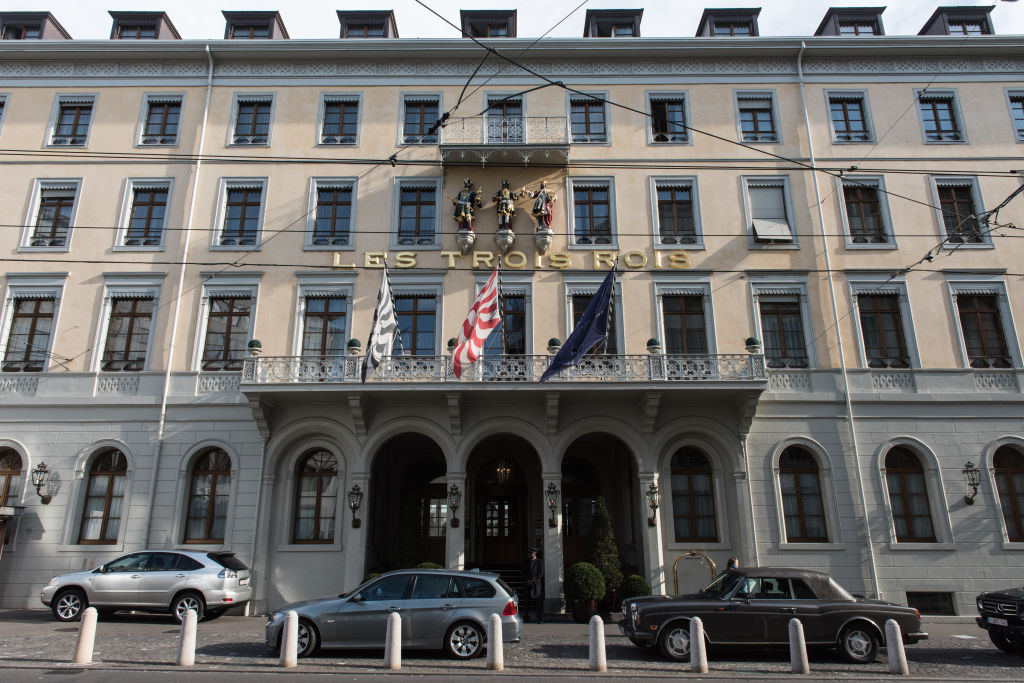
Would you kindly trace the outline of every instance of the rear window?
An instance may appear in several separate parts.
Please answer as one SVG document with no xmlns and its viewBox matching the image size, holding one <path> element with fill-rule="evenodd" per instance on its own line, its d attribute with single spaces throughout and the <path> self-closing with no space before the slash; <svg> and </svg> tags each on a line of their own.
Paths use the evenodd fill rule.
<svg viewBox="0 0 1024 683">
<path fill-rule="evenodd" d="M 501 577 L 496 578 L 496 583 L 506 592 L 509 597 L 516 595 L 513 590 L 509 585 L 504 582 Z"/>
<path fill-rule="evenodd" d="M 227 569 L 236 571 L 247 570 L 247 566 L 238 559 L 234 553 L 224 553 L 212 552 L 206 554 L 210 559 Z"/>
<path fill-rule="evenodd" d="M 465 595 L 468 598 L 488 598 L 493 597 L 496 593 L 495 587 L 485 580 L 470 578 L 461 578 Z"/>
<path fill-rule="evenodd" d="M 192 558 L 184 555 L 177 555 L 178 559 L 176 568 L 179 570 L 193 571 L 198 570 L 203 568 L 203 565 L 199 562 Z"/>
</svg>

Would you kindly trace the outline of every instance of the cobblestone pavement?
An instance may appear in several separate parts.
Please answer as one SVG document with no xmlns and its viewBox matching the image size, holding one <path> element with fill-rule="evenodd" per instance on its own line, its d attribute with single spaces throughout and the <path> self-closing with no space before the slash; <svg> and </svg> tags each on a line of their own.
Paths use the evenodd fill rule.
<svg viewBox="0 0 1024 683">
<path fill-rule="evenodd" d="M 175 667 L 180 629 L 169 618 L 147 615 L 116 614 L 99 620 L 92 671 L 110 672 L 103 675 L 75 676 L 76 680 L 136 680 L 142 672 L 154 672 L 158 680 L 167 680 L 184 671 Z M 912 676 L 918 679 L 966 680 L 973 679 L 1021 681 L 1024 676 L 1024 657 L 1009 656 L 992 647 L 984 633 L 972 623 L 926 623 L 924 628 L 933 635 L 929 640 L 906 648 Z M 78 625 L 55 622 L 45 610 L 0 610 L 0 681 L 53 679 L 52 674 L 75 673 L 70 661 L 77 641 Z M 195 667 L 189 670 L 189 678 L 218 680 L 278 672 L 276 654 L 263 645 L 263 618 L 224 617 L 199 624 Z M 505 645 L 505 675 L 543 679 L 588 675 L 588 628 L 584 624 L 526 624 L 523 643 Z M 666 662 L 655 650 L 640 650 L 620 635 L 615 624 L 606 625 L 608 672 L 614 676 L 653 678 L 689 676 L 686 665 Z M 713 648 L 709 654 L 709 677 L 763 679 L 790 676 L 788 650 L 740 652 Z M 349 652 L 331 650 L 300 661 L 298 674 L 342 674 L 353 679 L 383 674 L 383 650 Z M 456 663 L 440 653 L 405 651 L 401 673 L 442 679 L 489 674 L 484 658 Z M 865 680 L 889 675 L 884 655 L 868 666 L 844 663 L 835 652 L 827 651 L 810 653 L 812 678 Z"/>
</svg>

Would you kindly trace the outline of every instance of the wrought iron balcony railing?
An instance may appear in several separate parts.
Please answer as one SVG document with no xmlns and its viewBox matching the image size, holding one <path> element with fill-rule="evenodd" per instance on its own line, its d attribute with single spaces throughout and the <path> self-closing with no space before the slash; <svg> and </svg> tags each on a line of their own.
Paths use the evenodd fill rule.
<svg viewBox="0 0 1024 683">
<path fill-rule="evenodd" d="M 765 358 L 760 354 L 703 354 L 699 355 L 597 355 L 588 357 L 549 380 L 556 383 L 579 382 L 737 382 L 766 380 Z M 477 383 L 538 382 L 551 360 L 549 355 L 507 355 L 484 357 L 465 370 L 460 379 L 454 376 L 450 356 L 394 356 L 383 358 L 381 365 L 368 376 L 368 383 L 447 383 L 468 384 Z M 361 378 L 362 356 L 306 356 L 302 357 L 259 357 L 245 359 L 241 380 L 243 385 L 341 383 L 359 383 Z"/>
<path fill-rule="evenodd" d="M 568 134 L 566 117 L 481 116 L 452 118 L 441 131 L 440 144 L 445 145 L 568 145 Z"/>
</svg>

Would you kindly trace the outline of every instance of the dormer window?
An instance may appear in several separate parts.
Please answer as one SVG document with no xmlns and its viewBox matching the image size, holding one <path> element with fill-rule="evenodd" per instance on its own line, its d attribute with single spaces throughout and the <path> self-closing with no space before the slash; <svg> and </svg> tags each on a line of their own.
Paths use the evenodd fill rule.
<svg viewBox="0 0 1024 683">
<path fill-rule="evenodd" d="M 68 40 L 72 38 L 59 23 L 53 15 L 48 12 L 30 11 L 16 11 L 12 12 L 0 12 L 0 40 L 48 40 L 61 39 Z"/>
<path fill-rule="evenodd" d="M 384 11 L 368 10 L 355 10 L 349 11 L 337 10 L 340 26 L 340 37 L 344 39 L 382 39 L 399 38 L 393 12 L 389 10 Z"/>
<path fill-rule="evenodd" d="M 740 36 L 753 36 L 753 27 L 751 21 L 737 20 L 714 21 L 713 36 L 727 36 L 731 37 Z"/>
<path fill-rule="evenodd" d="M 640 25 L 643 9 L 637 10 L 588 10 L 585 18 L 584 37 L 614 38 L 633 37 L 640 37 Z"/>
<path fill-rule="evenodd" d="M 701 37 L 747 37 L 759 35 L 757 20 L 760 11 L 759 7 L 749 9 L 705 9 L 701 17 L 696 36 Z"/>
<path fill-rule="evenodd" d="M 463 35 L 474 38 L 516 38 L 516 10 L 506 11 L 460 11 Z"/>
<path fill-rule="evenodd" d="M 611 37 L 635 37 L 634 27 L 630 24 L 612 24 Z"/>
<path fill-rule="evenodd" d="M 231 27 L 230 34 L 230 39 L 266 39 L 270 37 L 270 24 L 236 24 Z"/>
<path fill-rule="evenodd" d="M 257 12 L 245 12 L 221 11 L 226 20 L 225 38 L 236 40 L 265 39 L 285 39 L 290 38 L 278 12 L 271 11 Z"/>
<path fill-rule="evenodd" d="M 182 39 L 165 12 L 132 12 L 110 11 L 113 22 L 110 38 L 116 40 L 137 40 Z"/>
<path fill-rule="evenodd" d="M 829 8 L 814 34 L 816 36 L 839 36 L 846 37 L 879 36 L 884 35 L 881 17 L 884 7 L 858 7 L 854 8 Z"/>
<path fill-rule="evenodd" d="M 878 27 L 874 22 L 860 21 L 840 21 L 838 25 L 839 35 L 848 36 L 879 35 Z"/>
<path fill-rule="evenodd" d="M 375 23 L 355 23 L 347 25 L 344 37 L 349 38 L 383 38 L 385 33 L 385 28 L 383 22 Z"/>
<path fill-rule="evenodd" d="M 966 36 L 989 35 L 995 33 L 989 15 L 994 7 L 940 7 L 936 9 L 919 33 L 919 35 L 945 35 Z"/>
<path fill-rule="evenodd" d="M 157 35 L 157 28 L 155 24 L 137 24 L 135 25 L 122 25 L 118 27 L 117 34 L 117 39 L 155 39 Z"/>
<path fill-rule="evenodd" d="M 947 26 L 949 35 L 982 35 L 986 33 L 983 21 L 974 18 L 956 17 L 949 20 Z"/>
<path fill-rule="evenodd" d="M 3 27 L 2 39 L 7 40 L 14 40 L 37 39 L 41 38 L 41 26 L 38 24 L 27 24 L 23 25 L 7 24 Z"/>
</svg>

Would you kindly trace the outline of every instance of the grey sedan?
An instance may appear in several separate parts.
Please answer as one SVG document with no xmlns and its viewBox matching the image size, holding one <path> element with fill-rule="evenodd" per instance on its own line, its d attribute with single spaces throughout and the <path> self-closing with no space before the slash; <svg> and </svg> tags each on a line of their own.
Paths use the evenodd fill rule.
<svg viewBox="0 0 1024 683">
<path fill-rule="evenodd" d="M 442 649 L 455 659 L 470 659 L 482 653 L 486 639 L 486 623 L 493 613 L 501 616 L 503 642 L 519 642 L 522 631 L 522 620 L 518 615 L 518 600 L 513 591 L 497 575 L 475 571 L 435 570 L 401 570 L 384 574 L 365 583 L 350 593 L 339 596 L 286 604 L 269 615 L 266 626 L 266 642 L 269 647 L 279 650 L 286 613 L 293 610 L 299 615 L 298 649 L 300 657 L 308 656 L 320 648 L 379 648 L 384 646 L 388 618 L 392 612 L 401 616 L 402 648 Z"/>
</svg>

